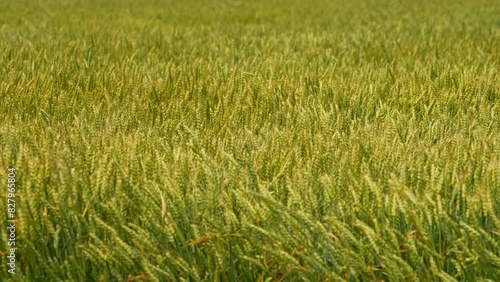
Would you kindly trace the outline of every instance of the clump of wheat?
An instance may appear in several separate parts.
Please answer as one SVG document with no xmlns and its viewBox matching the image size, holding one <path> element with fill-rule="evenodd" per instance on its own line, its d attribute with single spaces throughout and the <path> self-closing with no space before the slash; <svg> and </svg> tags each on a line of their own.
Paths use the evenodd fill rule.
<svg viewBox="0 0 500 282">
<path fill-rule="evenodd" d="M 17 20 L 20 4 L 10 4 L 0 11 L 0 114 L 0 179 L 6 179 L 6 168 L 13 165 L 18 170 L 19 272 L 15 277 L 7 276 L 5 256 L 1 256 L 0 278 L 21 281 L 144 281 L 494 281 L 500 277 L 500 107 L 498 30 L 494 7 L 487 1 L 446 2 L 443 6 L 418 1 L 397 4 L 393 2 L 283 1 L 242 3 L 227 13 L 212 13 L 207 3 L 159 1 L 97 1 L 69 4 L 45 22 L 45 33 L 36 32 Z M 6 230 L 0 227 L 1 254 L 7 249 Z M 26 9 L 23 19 L 36 19 L 40 12 Z M 0 201 L 0 210 L 6 210 L 5 201 Z"/>
</svg>

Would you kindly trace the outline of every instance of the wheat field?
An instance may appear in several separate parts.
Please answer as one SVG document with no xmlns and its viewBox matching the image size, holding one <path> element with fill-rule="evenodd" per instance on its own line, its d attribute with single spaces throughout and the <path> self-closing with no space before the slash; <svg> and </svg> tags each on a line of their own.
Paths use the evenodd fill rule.
<svg viewBox="0 0 500 282">
<path fill-rule="evenodd" d="M 500 6 L 496 0 L 415 0 L 306 0 L 180 0 L 64 0 L 16 1 L 0 0 L 0 178 L 1 184 L 0 281 L 426 281 L 500 281 Z M 7 214 L 9 168 L 15 168 L 16 274 L 9 273 Z"/>
</svg>

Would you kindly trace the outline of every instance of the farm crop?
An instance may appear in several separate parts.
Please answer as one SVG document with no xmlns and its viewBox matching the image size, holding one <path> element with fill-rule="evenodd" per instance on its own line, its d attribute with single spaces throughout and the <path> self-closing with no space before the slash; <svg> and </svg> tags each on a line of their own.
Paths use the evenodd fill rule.
<svg viewBox="0 0 500 282">
<path fill-rule="evenodd" d="M 124 0 L 0 1 L 0 168 L 2 225 L 0 229 L 0 280 L 7 281 L 498 281 L 500 271 L 500 5 L 481 0 L 426 0 L 408 1 L 386 0 L 256 0 L 252 1 L 220 0 Z M 5 221 L 8 167 L 16 169 L 16 274 L 8 273 L 9 233 Z"/>
</svg>

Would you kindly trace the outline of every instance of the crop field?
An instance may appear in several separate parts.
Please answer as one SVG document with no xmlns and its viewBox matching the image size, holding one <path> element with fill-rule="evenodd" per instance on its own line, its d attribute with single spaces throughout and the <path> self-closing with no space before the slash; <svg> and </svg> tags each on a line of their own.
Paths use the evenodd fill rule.
<svg viewBox="0 0 500 282">
<path fill-rule="evenodd" d="M 0 281 L 385 281 L 500 281 L 500 4 L 494 0 L 251 0 L 36 0 L 0 1 Z"/>
</svg>

